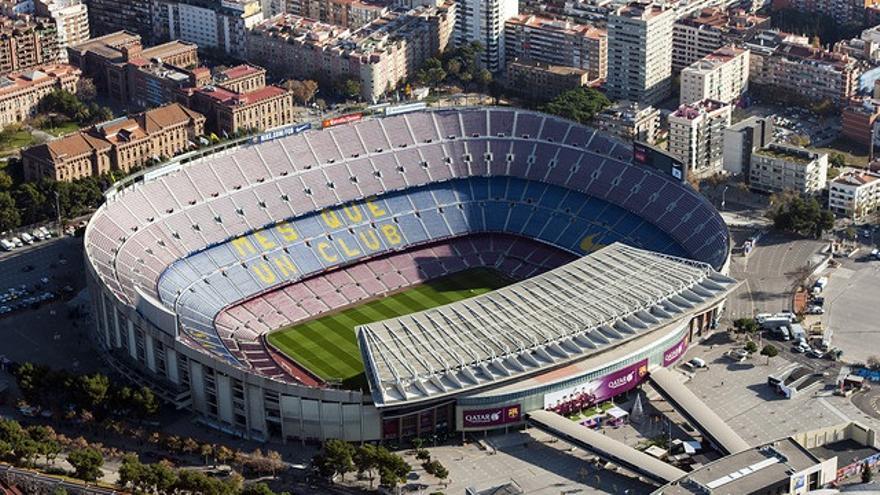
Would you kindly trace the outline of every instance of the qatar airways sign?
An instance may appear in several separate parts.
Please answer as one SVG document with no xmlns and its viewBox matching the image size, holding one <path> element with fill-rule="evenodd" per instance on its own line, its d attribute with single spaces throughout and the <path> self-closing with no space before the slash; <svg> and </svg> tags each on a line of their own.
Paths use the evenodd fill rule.
<svg viewBox="0 0 880 495">
<path fill-rule="evenodd" d="M 544 409 L 554 411 L 564 416 L 590 407 L 594 405 L 608 400 L 615 396 L 635 388 L 648 375 L 648 360 L 644 359 L 602 377 L 589 382 L 544 395 Z"/>
<path fill-rule="evenodd" d="M 518 403 L 517 405 L 503 407 L 499 408 L 475 410 L 463 411 L 462 416 L 464 428 L 492 427 L 519 422 L 521 418 L 521 408 Z"/>
<path fill-rule="evenodd" d="M 675 363 L 686 352 L 688 345 L 687 336 L 684 336 L 678 343 L 664 352 L 663 357 L 663 367 L 668 367 Z"/>
</svg>

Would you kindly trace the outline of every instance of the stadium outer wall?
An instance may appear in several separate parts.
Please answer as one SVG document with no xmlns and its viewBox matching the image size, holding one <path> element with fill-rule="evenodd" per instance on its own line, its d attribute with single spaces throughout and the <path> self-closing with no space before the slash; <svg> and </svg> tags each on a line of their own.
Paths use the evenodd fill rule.
<svg viewBox="0 0 880 495">
<path fill-rule="evenodd" d="M 252 439 L 313 440 L 340 438 L 350 441 L 395 441 L 404 437 L 517 428 L 524 424 L 525 413 L 545 407 L 545 396 L 611 375 L 646 359 L 648 368 L 674 365 L 684 352 L 669 360 L 669 353 L 698 340 L 709 333 L 720 313 L 724 301 L 666 328 L 652 332 L 653 341 L 630 352 L 553 383 L 504 392 L 480 392 L 404 409 L 386 408 L 381 411 L 373 405 L 370 396 L 357 391 L 312 388 L 281 382 L 236 368 L 206 353 L 200 352 L 145 318 L 137 311 L 119 302 L 101 282 L 87 262 L 87 280 L 94 311 L 94 341 L 113 368 L 136 383 L 151 386 L 160 397 L 181 409 L 190 408 L 206 425 L 234 435 Z M 468 422 L 463 418 L 514 413 L 509 421 Z"/>
<path fill-rule="evenodd" d="M 626 352 L 600 354 L 576 372 L 554 377 L 554 381 L 542 384 L 506 385 L 494 389 L 473 391 L 431 402 L 397 407 L 376 408 L 370 395 L 356 391 L 316 388 L 278 381 L 231 365 L 187 342 L 177 330 L 175 315 L 162 312 L 154 302 L 127 304 L 118 299 L 99 277 L 91 263 L 86 259 L 87 284 L 93 304 L 94 330 L 93 336 L 98 348 L 114 369 L 135 382 L 151 386 L 160 397 L 181 409 L 190 409 L 207 425 L 235 435 L 253 439 L 313 440 L 339 438 L 350 441 L 394 441 L 402 437 L 515 428 L 523 426 L 526 412 L 546 407 L 547 397 L 628 369 L 643 362 L 646 369 L 675 364 L 681 356 L 683 347 L 700 339 L 710 331 L 723 306 L 723 301 L 694 312 L 671 325 L 651 332 L 650 339 L 638 341 L 641 345 Z M 668 359 L 669 353 L 677 349 L 675 359 Z M 728 256 L 721 273 L 727 272 Z"/>
</svg>

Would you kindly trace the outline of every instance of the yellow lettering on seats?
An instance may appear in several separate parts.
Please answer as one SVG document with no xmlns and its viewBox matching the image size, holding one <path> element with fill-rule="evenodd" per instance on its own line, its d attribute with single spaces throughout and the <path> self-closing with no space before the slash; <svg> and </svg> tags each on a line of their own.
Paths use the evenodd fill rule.
<svg viewBox="0 0 880 495">
<path fill-rule="evenodd" d="M 351 205 L 343 207 L 344 211 L 349 220 L 356 223 L 362 221 L 363 217 L 362 211 L 360 207 L 356 205 Z"/>
<path fill-rule="evenodd" d="M 253 271 L 263 283 L 268 284 L 273 284 L 276 280 L 276 276 L 269 265 L 265 262 L 261 262 L 252 266 Z"/>
<path fill-rule="evenodd" d="M 372 201 L 372 200 L 368 199 L 365 203 L 368 209 L 372 215 L 376 218 L 380 218 L 386 215 L 386 211 Z"/>
<path fill-rule="evenodd" d="M 322 218 L 327 226 L 333 229 L 337 228 L 341 226 L 341 222 L 335 212 L 331 210 L 323 210 L 321 213 Z"/>
<path fill-rule="evenodd" d="M 343 252 L 348 258 L 354 257 L 362 253 L 357 249 L 352 249 L 347 246 L 344 239 L 340 238 L 339 237 L 338 242 Z"/>
<path fill-rule="evenodd" d="M 338 257 L 329 251 L 331 246 L 325 242 L 319 242 L 317 245 L 317 249 L 325 261 L 332 262 L 336 262 L 338 259 Z"/>
<path fill-rule="evenodd" d="M 256 251 L 251 242 L 245 237 L 239 237 L 231 241 L 232 245 L 236 248 L 240 256 L 245 256 L 248 254 L 255 254 Z"/>
<path fill-rule="evenodd" d="M 400 244 L 402 240 L 398 230 L 394 225 L 391 224 L 381 225 L 381 229 L 385 237 L 389 244 L 394 245 Z"/>
<path fill-rule="evenodd" d="M 266 235 L 260 232 L 254 232 L 253 235 L 259 244 L 264 250 L 268 250 L 273 248 L 277 245 L 269 239 Z"/>
<path fill-rule="evenodd" d="M 284 277 L 288 277 L 296 273 L 297 273 L 297 269 L 290 258 L 286 256 L 282 256 L 274 259 L 274 263 L 280 271 Z"/>
<path fill-rule="evenodd" d="M 299 237 L 295 229 L 288 223 L 284 223 L 280 224 L 276 227 L 276 230 L 282 237 L 285 241 L 294 241 L 300 238 Z"/>
<path fill-rule="evenodd" d="M 374 230 L 364 230 L 359 233 L 359 236 L 362 242 L 365 246 L 373 251 L 378 251 L 381 247 L 380 241 Z"/>
</svg>

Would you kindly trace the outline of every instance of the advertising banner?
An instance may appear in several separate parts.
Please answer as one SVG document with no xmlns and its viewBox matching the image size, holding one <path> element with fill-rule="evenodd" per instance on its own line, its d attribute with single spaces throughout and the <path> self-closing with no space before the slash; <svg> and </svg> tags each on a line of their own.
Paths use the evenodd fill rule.
<svg viewBox="0 0 880 495">
<path fill-rule="evenodd" d="M 288 136 L 298 134 L 307 130 L 311 129 L 311 123 L 304 123 L 300 124 L 287 126 L 269 131 L 253 138 L 252 141 L 255 144 L 266 142 Z"/>
<path fill-rule="evenodd" d="M 634 388 L 647 376 L 648 366 L 648 360 L 644 359 L 595 380 L 559 391 L 545 394 L 544 399 L 544 409 L 553 411 L 562 415 L 567 415 L 588 408 Z"/>
<path fill-rule="evenodd" d="M 521 407 L 518 403 L 517 405 L 507 406 L 498 408 L 474 410 L 463 411 L 463 428 L 490 427 L 501 426 L 507 424 L 519 422 L 521 419 Z"/>
<path fill-rule="evenodd" d="M 325 128 L 347 123 L 355 122 L 361 120 L 364 114 L 360 113 L 354 113 L 332 118 L 323 120 L 322 127 Z"/>
<path fill-rule="evenodd" d="M 684 355 L 688 347 L 687 334 L 680 341 L 670 348 L 665 351 L 663 355 L 663 367 L 668 367 L 674 364 L 680 357 Z"/>
</svg>

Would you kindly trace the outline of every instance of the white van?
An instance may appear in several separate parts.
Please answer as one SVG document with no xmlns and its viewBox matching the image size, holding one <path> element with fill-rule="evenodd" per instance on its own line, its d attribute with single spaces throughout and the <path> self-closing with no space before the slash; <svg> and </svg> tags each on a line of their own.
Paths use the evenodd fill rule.
<svg viewBox="0 0 880 495">
<path fill-rule="evenodd" d="M 11 242 L 8 240 L 4 239 L 0 239 L 0 248 L 1 248 L 5 251 L 10 251 L 14 249 L 15 249 L 15 245 Z"/>
<path fill-rule="evenodd" d="M 16 246 L 14 247 L 22 247 L 24 244 L 21 239 L 17 237 L 14 237 L 9 240 Z"/>
<path fill-rule="evenodd" d="M 42 233 L 46 239 L 52 238 L 52 232 L 44 226 L 43 226 L 38 229 L 42 232 Z"/>
<path fill-rule="evenodd" d="M 22 233 L 20 237 L 23 242 L 30 245 L 34 243 L 34 239 L 30 234 L 26 233 Z"/>
<path fill-rule="evenodd" d="M 39 229 L 35 229 L 35 230 L 31 232 L 31 236 L 40 241 L 41 241 L 45 240 L 45 236 Z"/>
</svg>

